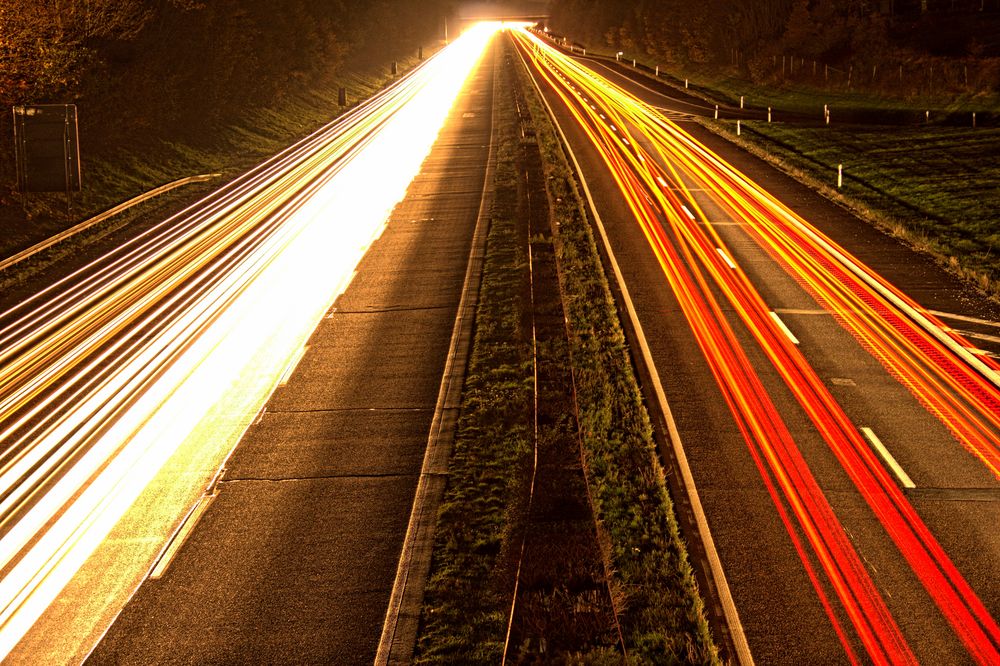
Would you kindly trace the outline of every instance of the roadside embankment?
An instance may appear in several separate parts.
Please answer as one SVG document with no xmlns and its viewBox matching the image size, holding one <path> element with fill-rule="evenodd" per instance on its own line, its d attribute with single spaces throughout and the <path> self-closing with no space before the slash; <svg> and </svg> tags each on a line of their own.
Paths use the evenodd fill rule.
<svg viewBox="0 0 1000 666">
<path fill-rule="evenodd" d="M 877 96 L 860 89 L 826 90 L 805 83 L 767 86 L 717 72 L 677 73 L 658 69 L 640 61 L 617 62 L 612 54 L 603 60 L 616 71 L 670 95 L 693 101 L 703 108 L 697 120 L 709 130 L 723 136 L 848 209 L 857 216 L 932 258 L 994 299 L 1000 299 L 1000 238 L 995 229 L 995 211 L 1000 201 L 1000 193 L 994 185 L 1000 173 L 1000 108 L 995 94 L 948 99 L 937 93 L 907 98 Z M 843 175 L 838 187 L 838 167 Z M 718 119 L 712 110 L 718 104 Z"/>
</svg>

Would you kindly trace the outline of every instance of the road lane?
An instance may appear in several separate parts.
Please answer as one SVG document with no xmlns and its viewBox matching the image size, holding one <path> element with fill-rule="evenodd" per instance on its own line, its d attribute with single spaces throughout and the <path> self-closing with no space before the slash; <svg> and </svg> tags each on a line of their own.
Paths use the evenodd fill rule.
<svg viewBox="0 0 1000 666">
<path fill-rule="evenodd" d="M 866 562 L 872 559 L 872 553 L 875 552 L 881 553 L 885 551 L 890 560 L 893 556 L 893 550 L 890 546 L 887 550 L 883 532 L 882 539 L 883 543 L 879 546 L 879 534 L 880 530 L 878 528 L 872 529 L 872 524 L 871 516 L 864 517 L 864 511 L 857 510 L 863 508 L 863 504 L 859 505 L 854 501 L 858 498 L 850 498 L 850 494 L 843 491 L 850 487 L 850 483 L 845 482 L 845 480 L 842 476 L 838 477 L 838 471 L 836 463 L 830 466 L 831 460 L 823 461 L 824 456 L 828 457 L 829 452 L 824 452 L 822 446 L 817 446 L 810 444 L 810 440 L 815 441 L 815 437 L 809 434 L 810 430 L 809 425 L 804 428 L 801 426 L 791 428 L 796 437 L 796 441 L 809 458 L 811 467 L 817 470 L 817 473 L 821 473 L 826 474 L 832 471 L 832 475 L 822 484 L 826 491 L 827 498 L 834 504 L 837 514 L 843 520 L 844 515 L 851 515 L 851 520 L 843 524 L 851 526 L 847 533 L 851 535 L 851 540 L 858 545 L 858 550 L 862 555 Z M 919 653 L 925 656 L 935 654 L 939 656 L 944 655 L 950 658 L 954 658 L 957 646 L 948 642 L 955 639 L 953 637 L 949 639 L 947 636 L 948 632 L 946 626 L 943 634 L 939 636 L 936 632 L 940 631 L 942 627 L 928 631 L 929 628 L 926 613 L 910 613 L 904 608 L 899 612 L 896 611 L 901 605 L 905 606 L 908 604 L 900 604 L 899 599 L 900 595 L 899 590 L 894 588 L 890 591 L 893 596 L 892 605 L 894 609 L 893 614 L 903 616 L 904 629 L 907 623 L 907 619 L 916 621 L 916 624 L 920 625 L 920 629 L 907 631 L 905 632 L 912 642 L 920 643 Z M 760 623 L 755 627 L 750 627 L 749 632 L 758 634 L 754 638 L 757 642 L 758 647 L 764 645 L 765 653 L 769 658 L 773 656 L 769 649 L 773 649 L 778 650 L 784 648 L 782 653 L 786 656 L 791 653 L 787 650 L 790 640 L 794 646 L 799 639 L 795 635 L 803 631 L 804 627 L 812 628 L 813 625 L 792 622 L 792 625 L 798 624 L 795 632 L 790 632 L 786 631 L 783 635 L 777 636 L 767 636 L 761 635 L 770 630 L 773 632 L 774 624 L 766 621 L 769 614 L 773 619 L 775 615 L 781 616 L 781 612 L 776 612 L 776 609 L 761 609 L 765 611 L 761 616 L 754 617 L 754 621 Z M 871 466 L 870 459 L 868 463 L 870 471 L 862 473 L 860 468 L 855 467 L 856 463 L 849 462 L 855 456 L 862 456 L 859 460 L 864 459 L 871 454 L 869 450 L 857 446 L 860 444 L 867 446 L 861 439 L 859 432 L 847 423 L 837 427 L 842 429 L 843 435 L 847 437 L 852 443 L 852 449 L 834 448 L 840 461 L 849 466 L 842 468 L 848 470 L 851 474 L 851 478 L 854 483 L 862 482 L 866 484 L 869 482 L 861 480 L 863 476 L 869 473 L 873 473 L 877 476 L 885 474 L 884 469 L 877 467 Z M 989 524 L 989 520 L 996 515 L 988 508 L 981 511 L 979 515 L 979 519 L 976 525 L 976 529 L 973 534 L 978 537 L 981 543 L 986 546 L 985 551 L 976 565 L 970 566 L 965 566 L 964 571 L 968 574 L 974 576 L 976 581 L 979 585 L 980 589 L 984 589 L 982 585 L 982 577 L 979 575 L 983 569 L 984 558 L 987 570 L 996 570 L 996 558 L 995 537 L 991 536 L 990 532 L 986 529 L 981 529 Z M 616 117 L 616 120 L 609 120 L 608 122 L 618 127 L 611 127 L 606 130 L 609 144 L 620 145 L 628 145 L 627 141 L 623 139 L 629 128 L 627 124 L 628 121 L 621 117 L 609 107 L 605 106 L 604 113 L 598 114 L 603 121 L 605 112 L 609 116 Z M 873 639 L 864 639 L 865 632 L 867 631 L 865 622 L 872 622 L 871 618 L 860 623 L 858 619 L 853 619 L 851 623 L 864 643 L 865 649 L 870 652 L 873 650 L 877 651 L 884 648 L 891 649 L 886 647 L 892 643 L 887 644 L 885 640 L 886 634 L 882 631 L 876 631 Z M 768 389 L 769 394 L 776 396 L 775 403 L 782 406 L 782 415 L 785 419 L 794 418 L 794 414 L 789 414 L 788 404 L 794 404 L 795 400 L 790 399 L 794 396 L 797 400 L 802 401 L 802 396 L 798 394 L 789 395 L 785 394 L 787 397 L 781 398 L 782 394 L 780 385 L 772 385 Z M 636 215 L 641 215 L 641 211 L 636 210 L 635 205 L 638 205 L 640 210 L 643 206 L 643 198 L 648 202 L 650 198 L 648 194 L 651 191 L 654 197 L 658 194 L 652 190 L 647 190 L 646 192 L 637 191 L 636 203 L 623 211 L 619 205 L 619 215 L 627 219 L 635 219 Z M 732 294 L 738 294 L 740 288 L 738 284 L 734 284 L 726 286 L 728 279 L 720 269 L 713 269 L 713 273 L 716 277 L 716 281 L 712 288 L 717 289 L 729 290 Z M 727 221 L 732 219 L 740 223 L 743 218 L 739 216 L 733 218 L 733 212 L 730 207 L 729 210 L 720 209 L 717 211 L 712 211 L 713 214 L 708 216 L 707 220 L 714 221 Z M 663 330 L 670 328 L 670 322 L 656 315 L 651 315 L 652 324 L 646 324 L 644 321 L 644 327 L 648 332 L 651 328 Z M 935 588 L 935 584 L 929 582 L 933 576 L 938 574 L 930 574 L 922 567 L 916 567 L 916 571 L 924 580 L 925 588 L 936 594 L 941 592 Z M 711 469 L 714 464 L 711 459 L 717 452 L 713 450 L 711 453 L 706 453 L 706 459 L 691 464 L 696 465 L 696 476 L 699 476 L 699 470 L 703 474 L 706 468 Z M 678 382 L 678 387 L 671 396 L 671 404 L 674 405 L 673 401 L 678 395 L 683 404 L 684 397 L 684 393 L 691 390 L 692 381 L 685 381 L 683 382 Z M 724 259 L 715 252 L 710 251 L 714 248 L 708 247 L 700 260 L 707 266 L 712 262 L 721 263 Z M 897 543 L 902 544 L 906 542 L 907 537 L 898 531 L 903 523 L 892 522 L 887 524 Z M 930 551 L 923 551 L 923 545 L 914 542 L 905 548 L 914 548 L 917 550 L 904 550 L 909 558 L 918 558 L 923 556 L 918 553 L 925 552 L 929 553 L 933 551 L 933 543 Z M 845 346 L 843 339 L 843 331 L 839 331 L 841 339 L 839 344 L 831 344 L 830 347 L 837 351 L 834 355 L 842 354 L 844 349 L 856 348 L 856 345 L 851 345 L 848 339 Z M 714 525 L 718 522 L 725 524 L 731 520 L 730 516 L 734 513 L 717 512 L 714 517 L 710 515 L 710 521 Z M 673 229 L 681 229 L 680 234 L 688 234 L 688 242 L 697 245 L 699 241 L 697 235 L 691 235 L 690 231 L 684 231 L 684 227 L 682 227 L 674 220 L 670 220 Z M 824 421 L 816 421 L 819 417 L 818 413 L 810 413 L 810 417 L 806 424 L 811 421 L 813 425 L 813 431 L 817 427 L 828 428 L 833 422 L 823 426 Z M 887 567 L 880 562 L 877 571 L 877 575 L 879 579 L 880 587 L 884 587 L 884 582 L 887 576 L 886 571 Z M 767 372 L 767 361 L 763 365 L 759 362 L 766 359 L 760 359 L 754 365 L 761 371 L 761 378 L 766 384 L 768 383 Z M 758 600 L 762 598 L 762 591 L 767 590 L 763 595 L 770 594 L 770 590 L 766 588 L 758 588 L 760 592 L 745 601 L 745 603 L 752 603 L 754 599 Z M 975 638 L 965 635 L 963 639 L 970 648 L 976 650 L 975 646 L 980 639 Z M 799 307 L 788 308 L 794 303 L 787 301 L 778 303 L 788 309 L 803 311 L 807 309 L 802 307 L 801 298 L 800 303 L 796 303 Z M 963 629 L 957 632 L 962 635 L 966 626 L 963 620 L 956 620 L 955 616 L 951 616 L 953 625 L 957 628 L 962 627 Z M 706 429 L 703 424 L 689 424 L 693 431 L 703 436 Z M 753 284 L 761 286 L 762 291 L 766 292 L 770 290 L 771 282 L 769 281 L 759 282 L 754 279 Z M 689 218 L 688 211 L 677 205 L 677 219 L 681 221 L 684 217 Z M 939 436 L 931 439 L 936 442 L 938 446 L 947 445 L 951 440 L 946 436 L 942 438 Z M 836 570 L 824 565 L 825 572 L 832 582 L 836 579 Z M 754 257 L 755 261 L 750 262 L 755 269 L 758 261 L 765 264 L 772 264 L 774 262 L 762 261 L 760 257 L 759 247 L 757 253 Z M 727 232 L 731 232 L 729 236 L 733 234 L 738 233 L 740 225 L 732 225 L 726 224 Z M 701 440 L 695 440 L 695 447 L 696 451 L 692 458 L 694 459 L 700 456 L 701 445 Z M 867 503 L 877 502 L 871 506 L 877 506 L 881 500 L 875 496 L 867 494 Z M 741 539 L 750 539 L 758 541 L 762 538 L 760 534 L 751 534 L 753 535 L 744 534 Z M 902 572 L 903 580 L 903 590 L 914 584 L 913 580 L 906 581 L 905 570 Z M 665 364 L 671 364 L 676 367 L 676 360 L 667 356 L 662 356 L 661 358 Z M 826 391 L 825 387 L 821 389 L 819 384 L 814 384 L 815 389 L 809 389 L 812 391 L 819 389 L 819 393 L 814 394 L 820 398 Z M 891 496 L 894 491 L 897 497 L 896 502 L 900 501 L 898 498 L 898 489 L 885 485 L 885 489 Z M 851 597 L 845 597 L 840 594 L 841 604 L 849 604 L 844 608 L 850 608 Z M 637 264 L 649 260 L 641 258 L 642 245 L 641 241 L 638 245 L 638 249 L 640 253 L 637 257 Z M 914 413 L 913 407 L 896 410 L 908 415 Z M 641 159 L 632 158 L 633 168 L 638 168 L 642 170 L 640 166 Z M 681 157 L 676 160 L 670 159 L 665 163 L 667 164 L 678 162 L 682 165 L 685 158 Z M 737 307 L 737 311 L 744 306 L 740 305 L 740 301 L 729 299 L 729 302 Z M 844 649 L 849 650 L 853 649 L 851 646 L 852 640 L 844 640 Z M 641 292 L 644 288 L 644 282 L 638 281 L 634 288 Z M 989 617 L 986 617 L 984 627 L 986 631 L 990 631 L 989 627 L 992 623 Z M 833 415 L 839 412 L 839 408 L 837 408 L 835 403 L 831 403 L 829 406 L 835 410 L 829 414 Z M 580 87 L 586 87 L 587 82 L 585 77 L 578 80 Z M 686 310 L 686 316 L 700 316 L 689 308 Z M 902 403 L 913 402 L 912 397 L 908 402 L 906 395 L 899 396 Z M 973 596 L 970 602 L 972 611 L 975 612 L 976 602 Z M 628 234 L 628 224 L 623 224 L 621 230 L 624 234 Z M 714 480 L 718 478 L 715 474 L 708 477 L 708 483 L 712 484 Z M 995 596 L 987 593 L 984 598 L 990 601 L 995 600 Z M 828 612 L 831 622 L 838 622 L 834 618 L 837 614 Z M 688 202 L 694 204 L 694 197 L 689 193 L 684 193 L 688 195 Z M 828 344 L 832 342 L 831 338 L 827 338 L 821 342 L 821 345 Z M 566 116 L 566 124 L 573 125 L 575 121 Z M 901 519 L 905 512 L 906 500 L 900 500 L 904 503 L 900 507 L 904 509 L 904 513 L 899 515 Z M 818 554 L 823 550 L 816 550 L 819 546 L 814 543 L 813 551 Z M 750 321 L 747 317 L 749 313 L 745 313 L 740 317 L 745 321 Z M 936 425 L 932 423 L 931 431 L 917 430 L 922 433 L 929 432 L 934 433 L 933 426 Z M 874 369 L 874 375 L 884 374 L 884 370 L 881 374 L 876 366 Z M 656 272 L 655 267 L 651 271 L 648 279 L 653 277 Z M 975 630 L 976 621 L 971 621 L 971 626 L 973 633 Z M 592 163 L 596 172 L 600 170 L 600 165 Z M 735 591 L 739 598 L 741 591 L 738 584 Z M 786 617 L 782 626 L 789 626 L 789 619 Z M 571 87 L 572 93 L 568 93 L 572 96 L 579 90 Z M 583 104 L 592 105 L 593 103 L 588 100 L 582 100 Z M 769 296 L 766 296 L 764 300 L 769 303 L 773 302 Z M 625 134 L 619 134 L 619 128 L 623 128 L 626 130 Z M 712 201 L 701 201 L 702 205 L 706 206 Z M 744 257 L 740 256 L 736 263 L 741 264 Z M 602 210 L 602 216 L 606 219 L 610 217 Z M 808 407 L 812 409 L 807 402 L 802 402 L 803 407 Z M 728 419 L 723 418 L 716 423 L 725 423 Z M 880 514 L 884 522 L 888 514 Z M 948 565 L 946 561 L 944 565 L 944 571 L 948 571 Z M 840 386 L 836 382 L 830 381 L 829 383 L 834 386 Z M 941 432 L 940 423 L 937 423 L 937 432 Z M 731 475 L 723 475 L 727 480 L 734 477 Z M 794 536 L 795 532 L 789 528 L 788 533 Z M 847 384 L 847 378 L 843 377 L 838 377 L 844 380 L 843 384 Z M 834 647 L 830 653 L 831 656 L 837 652 Z M 892 577 L 893 575 L 891 567 L 889 567 L 889 576 Z M 986 651 L 995 650 L 995 645 L 993 648 L 986 647 Z M 700 210 L 701 206 L 692 205 L 693 208 Z M 926 537 L 918 537 L 922 542 L 926 541 Z M 920 590 L 918 586 L 916 596 L 920 597 Z M 684 183 L 682 179 L 678 184 L 683 188 Z M 701 398 L 711 397 L 711 391 L 706 395 Z M 803 635 L 803 646 L 808 638 Z M 986 584 L 985 589 L 989 593 L 990 586 Z M 724 387 L 729 384 L 720 382 L 720 386 Z M 697 187 L 693 189 L 701 190 L 706 189 L 703 187 Z M 655 185 L 651 179 L 650 186 L 655 188 Z M 873 539 L 874 543 L 868 543 L 868 538 Z M 695 420 L 703 414 L 699 414 L 693 417 Z M 834 337 L 835 339 L 838 332 L 833 330 Z M 699 487 L 701 487 L 702 479 L 699 477 Z M 985 653 L 979 653 L 981 658 L 989 652 Z M 771 347 L 772 350 L 778 350 L 780 347 Z M 711 360 L 715 354 L 712 354 L 707 357 Z M 913 521 L 913 516 L 904 520 Z M 675 288 L 677 284 L 677 278 L 674 278 Z M 866 535 L 867 530 L 873 533 L 870 535 Z M 829 434 L 824 437 L 829 442 Z M 633 289 L 632 283 L 630 280 L 630 290 Z M 662 185 L 662 180 L 657 179 L 659 184 Z M 958 478 L 968 479 L 970 477 L 966 476 Z M 626 240 L 621 240 L 622 244 L 626 244 Z M 803 558 L 803 563 L 807 563 L 807 559 Z M 821 587 L 816 586 L 818 593 Z M 874 565 L 872 567 L 874 573 L 876 569 Z M 905 420 L 912 417 L 908 416 L 902 420 Z M 727 272 L 732 268 L 728 268 L 724 270 Z M 766 435 L 762 441 L 767 441 Z M 724 544 L 723 551 L 728 546 Z M 738 290 L 735 292 L 731 291 L 734 288 Z M 829 379 L 838 378 L 836 375 Z M 614 194 L 612 191 L 611 198 L 613 199 Z M 740 565 L 746 564 L 743 562 L 739 562 Z M 679 351 L 685 346 L 681 345 Z M 714 353 L 721 353 L 721 348 L 720 350 Z M 966 464 L 966 472 L 968 472 L 968 467 Z M 647 236 L 652 232 L 647 231 Z M 778 284 L 781 282 L 779 275 Z M 697 380 L 692 383 L 697 385 Z M 815 309 L 815 303 L 811 306 Z M 785 495 L 790 498 L 793 495 Z M 878 509 L 880 513 L 884 509 Z M 919 531 L 919 525 L 915 524 Z M 775 651 L 774 655 L 780 654 Z M 860 517 L 856 519 L 855 514 Z M 931 558 L 938 557 L 931 555 Z M 569 128 L 571 133 L 573 128 Z M 663 219 L 660 224 L 664 224 Z M 614 242 L 619 242 L 616 238 Z M 663 270 L 667 270 L 666 265 Z M 646 281 L 646 285 L 651 284 Z M 758 337 L 758 333 L 753 337 Z M 752 342 L 752 340 L 747 340 L 747 342 Z M 679 420 L 683 420 L 683 415 Z M 735 478 L 745 478 L 740 476 Z M 898 520 L 893 517 L 893 521 Z M 857 537 L 861 533 L 861 538 Z M 731 548 L 731 543 L 727 545 Z M 873 560 L 879 562 L 877 558 Z M 951 605 L 946 607 L 951 609 Z M 654 299 L 651 295 L 650 300 Z M 619 251 L 616 247 L 616 253 Z M 662 370 L 661 368 L 661 374 L 664 374 Z M 826 470 L 829 466 L 829 472 Z M 775 506 L 781 506 L 776 503 Z M 752 648 L 754 641 L 752 639 Z M 874 617 L 878 616 L 877 612 Z M 597 122 L 595 117 L 595 125 Z M 628 151 L 620 151 L 624 153 Z M 629 157 L 626 153 L 625 157 Z M 762 333 L 765 329 L 761 329 Z M 794 358 L 794 354 L 793 356 L 788 358 Z M 933 646 L 937 643 L 937 647 Z M 570 102 L 571 105 L 575 102 Z M 579 131 L 576 135 L 579 136 Z M 583 152 L 586 152 L 585 147 Z M 773 354 L 773 351 L 768 353 Z M 788 381 L 787 376 L 785 381 Z M 855 386 L 858 383 L 854 382 Z M 684 411 L 683 406 L 681 411 Z M 975 472 L 972 472 L 974 477 Z M 759 581 L 756 582 L 759 586 Z M 740 613 L 745 616 L 745 613 Z M 796 653 L 793 650 L 792 654 Z M 587 91 L 590 93 L 594 91 Z M 780 368 L 781 366 L 774 366 Z M 939 566 L 935 564 L 934 567 Z M 842 572 L 846 570 L 841 569 Z M 747 254 L 744 252 L 744 256 Z M 826 400 L 824 397 L 822 400 Z M 896 404 L 900 404 L 898 401 Z M 790 410 L 793 412 L 796 410 Z M 699 425 L 701 426 L 699 431 Z M 807 632 L 809 629 L 805 629 Z M 732 509 L 732 507 L 727 508 Z"/>
<path fill-rule="evenodd" d="M 435 139 L 436 127 L 423 149 L 418 124 L 432 121 L 442 104 L 440 123 L 481 51 L 474 38 L 460 40 L 425 65 L 424 75 L 404 78 L 380 98 L 398 99 L 399 123 L 386 114 L 366 115 L 364 130 L 336 134 L 343 125 L 330 128 L 334 138 L 308 139 L 309 148 L 347 145 L 345 169 L 332 167 L 293 196 L 292 214 L 281 208 L 271 217 L 273 187 L 248 206 L 279 237 L 294 237 L 304 223 L 289 221 L 306 209 L 312 234 L 293 240 L 304 252 L 260 259 L 294 280 L 279 291 L 277 305 L 254 301 L 239 306 L 259 319 L 235 320 L 212 346 L 203 367 L 215 369 L 259 331 L 279 330 L 263 340 L 263 353 L 237 375 L 208 375 L 242 394 L 264 381 L 274 393 L 270 409 L 252 421 L 260 407 L 214 401 L 202 391 L 187 409 L 194 416 L 208 410 L 208 418 L 198 426 L 198 465 L 168 461 L 146 466 L 153 473 L 162 463 L 166 477 L 154 479 L 149 495 L 138 498 L 136 511 L 127 516 L 23 642 L 11 658 L 39 663 L 77 660 L 92 634 L 130 591 L 129 577 L 148 568 L 163 531 L 147 529 L 147 522 L 177 526 L 158 505 L 161 499 L 176 501 L 174 484 L 201 490 L 230 448 L 229 439 L 246 428 L 261 431 L 267 454 L 214 484 L 214 499 L 156 586 L 169 587 L 173 568 L 184 566 L 185 547 L 201 540 L 200 528 L 228 524 L 229 536 L 253 552 L 269 547 L 273 557 L 250 565 L 237 551 L 213 545 L 209 561 L 232 553 L 231 563 L 258 574 L 269 566 L 280 570 L 295 547 L 283 541 L 298 530 L 303 543 L 302 568 L 312 573 L 328 566 L 330 536 L 301 518 L 297 511 L 336 504 L 344 528 L 340 556 L 375 553 L 383 569 L 392 570 L 393 529 L 403 535 L 415 474 L 427 432 L 457 299 L 455 281 L 463 279 L 471 227 L 481 199 L 489 130 L 490 95 L 469 95 L 458 118 L 440 136 L 439 146 L 386 227 L 385 219 L 413 176 L 398 180 L 417 149 L 415 172 Z M 319 293 L 320 308 L 313 321 L 321 323 L 312 340 L 295 339 L 292 306 Z M 269 537 L 223 521 L 233 496 L 261 500 L 253 509 L 236 503 L 256 526 L 273 531 Z M 366 570 L 346 564 L 338 569 L 354 576 L 372 618 L 380 612 L 371 603 L 383 581 L 367 582 Z M 325 638 L 377 642 L 377 633 L 331 631 L 317 643 L 329 655 Z M 245 214 L 231 199 L 216 197 L 207 214 L 233 217 Z M 339 276 L 334 273 L 344 257 L 361 257 L 372 243 L 376 247 L 355 271 Z M 226 190 L 251 194 L 262 182 L 257 171 Z M 345 294 L 326 318 L 323 313 L 351 279 L 357 302 Z M 309 345 L 294 375 L 282 384 L 281 373 L 300 356 L 303 345 Z M 259 575 L 271 592 L 282 589 L 279 575 Z M 135 559 L 135 549 L 143 552 L 125 573 L 115 568 L 124 559 Z M 334 473 L 322 458 L 333 454 L 342 463 Z M 284 452 L 287 468 L 280 472 L 269 466 Z M 245 634 L 267 642 L 251 621 Z M 208 281 L 224 272 L 214 267 L 199 278 Z M 371 261 L 380 275 L 361 279 Z M 321 230 L 356 230 L 355 234 L 324 235 Z M 351 513 L 357 506 L 368 506 L 371 516 Z M 273 445 L 276 434 L 289 445 L 283 450 Z M 309 372 L 318 362 L 333 371 Z M 375 171 L 354 168 L 364 159 Z M 243 620 L 252 620 L 253 608 L 244 608 Z M 270 646 L 291 641 L 274 635 Z M 174 280 L 170 269 L 160 266 L 165 279 Z M 256 361 L 274 355 L 272 367 Z M 315 520 L 330 528 L 328 515 Z M 191 595 L 183 593 L 174 599 L 180 604 Z M 158 448 L 169 456 L 170 441 Z M 295 583 L 308 586 L 310 574 Z M 203 456 L 203 448 L 223 457 Z M 431 94 L 406 94 L 423 88 Z M 373 443 L 362 447 L 363 433 Z M 459 76 L 454 92 L 446 88 Z M 75 610 L 92 615 L 80 620 Z M 239 598 L 245 601 L 267 590 Z"/>
<path fill-rule="evenodd" d="M 285 386 L 279 388 L 229 460 L 217 497 L 163 578 L 143 585 L 87 663 L 160 663 L 173 660 L 203 663 L 245 658 L 302 663 L 372 663 L 433 412 L 481 195 L 490 134 L 490 65 L 479 68 L 414 184 L 361 264 L 353 281 L 311 337 L 308 350 Z"/>
</svg>

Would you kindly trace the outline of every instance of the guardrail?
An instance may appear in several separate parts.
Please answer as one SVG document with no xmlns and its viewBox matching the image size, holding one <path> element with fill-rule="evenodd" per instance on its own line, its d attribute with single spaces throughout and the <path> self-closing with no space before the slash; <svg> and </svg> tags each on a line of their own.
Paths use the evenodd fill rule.
<svg viewBox="0 0 1000 666">
<path fill-rule="evenodd" d="M 11 266 L 53 246 L 66 239 L 90 228 L 136 205 L 175 188 L 198 182 L 205 182 L 221 175 L 216 173 L 186 177 L 160 186 L 117 205 L 112 208 L 78 224 L 7 258 L 0 261 L 0 273 Z"/>
</svg>

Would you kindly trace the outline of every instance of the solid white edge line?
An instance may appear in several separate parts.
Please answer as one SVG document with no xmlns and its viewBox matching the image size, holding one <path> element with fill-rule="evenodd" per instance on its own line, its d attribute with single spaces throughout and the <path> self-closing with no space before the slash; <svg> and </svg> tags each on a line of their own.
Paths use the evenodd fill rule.
<svg viewBox="0 0 1000 666">
<path fill-rule="evenodd" d="M 148 578 L 156 581 L 162 577 L 211 503 L 216 498 L 215 494 L 202 495 L 198 502 L 192 509 L 150 572 Z"/>
<path fill-rule="evenodd" d="M 309 345 L 303 345 L 293 354 L 281 376 L 278 383 L 279 386 L 285 386 L 288 382 L 302 359 L 309 348 Z"/>
<path fill-rule="evenodd" d="M 718 253 L 729 267 L 734 270 L 737 268 L 735 264 L 731 259 L 724 251 L 722 248 L 716 248 Z"/>
<path fill-rule="evenodd" d="M 533 75 L 532 81 L 542 100 L 554 125 L 559 133 L 563 147 L 572 162 L 611 265 L 642 354 L 642 359 L 649 372 L 657 402 L 665 419 L 671 444 L 688 498 L 709 563 L 711 578 L 715 585 L 734 647 L 738 663 L 744 666 L 752 666 L 754 662 L 737 609 L 716 549 L 677 427 L 671 412 L 645 336 L 606 231 L 579 163 L 562 128 L 556 119 L 555 113 Z"/>
<path fill-rule="evenodd" d="M 796 345 L 800 345 L 800 342 L 775 311 L 769 311 L 770 316 L 792 343 Z"/>
<path fill-rule="evenodd" d="M 866 438 L 877 451 L 897 477 L 902 485 L 906 488 L 911 489 L 917 487 L 870 427 L 861 427 L 860 430 Z"/>
</svg>

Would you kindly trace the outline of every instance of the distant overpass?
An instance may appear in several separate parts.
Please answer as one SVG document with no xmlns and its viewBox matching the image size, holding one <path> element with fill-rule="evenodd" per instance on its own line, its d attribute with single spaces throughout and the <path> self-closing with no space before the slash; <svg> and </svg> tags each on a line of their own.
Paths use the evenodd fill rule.
<svg viewBox="0 0 1000 666">
<path fill-rule="evenodd" d="M 497 14 L 485 15 L 461 16 L 455 17 L 461 21 L 506 21 L 511 22 L 515 21 L 536 22 L 547 20 L 551 16 L 548 14 L 519 14 L 514 13 L 510 14 Z"/>
<path fill-rule="evenodd" d="M 497 21 L 541 21 L 549 18 L 548 3 L 529 0 L 506 0 L 508 1 L 494 2 L 483 1 L 475 2 L 463 2 L 457 10 L 455 18 L 464 21 L 492 20 Z"/>
</svg>

